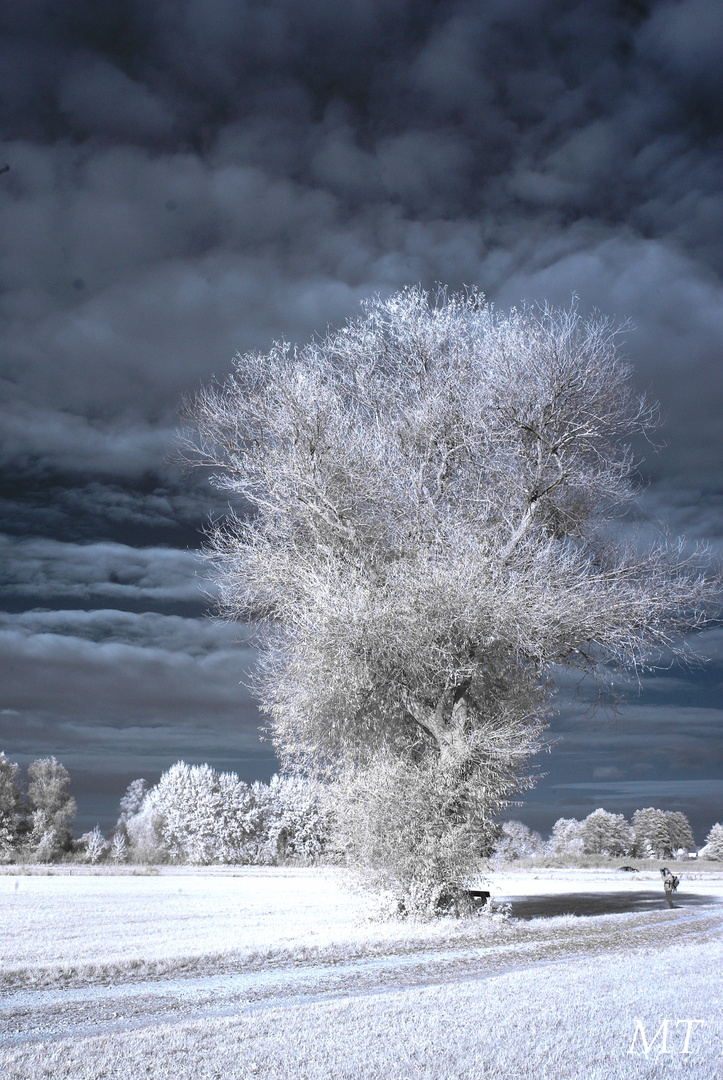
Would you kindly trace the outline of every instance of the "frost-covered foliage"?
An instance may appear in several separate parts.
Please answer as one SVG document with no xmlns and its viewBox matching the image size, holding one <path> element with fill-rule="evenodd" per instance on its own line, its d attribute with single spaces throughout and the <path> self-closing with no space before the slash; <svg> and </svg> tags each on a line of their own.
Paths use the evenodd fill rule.
<svg viewBox="0 0 723 1080">
<path fill-rule="evenodd" d="M 66 790 L 70 782 L 70 777 L 66 769 L 53 757 L 35 760 L 28 768 L 28 796 L 31 808 L 30 831 L 27 843 L 30 853 L 41 862 L 53 861 L 72 848 L 72 821 L 76 812 L 76 803 Z"/>
<path fill-rule="evenodd" d="M 234 773 L 219 773 L 208 765 L 189 765 L 181 760 L 164 773 L 155 787 L 144 791 L 136 781 L 123 800 L 122 826 L 133 857 L 147 861 L 169 860 L 194 864 L 229 863 L 271 864 L 287 860 L 312 861 L 324 852 L 330 832 L 330 814 L 325 789 L 317 781 L 274 777 L 269 785 L 257 783 L 249 786 Z"/>
<path fill-rule="evenodd" d="M 495 846 L 494 854 L 496 858 L 506 862 L 510 862 L 522 859 L 534 859 L 543 855 L 546 850 L 546 846 L 540 834 L 519 821 L 512 820 L 503 822 L 500 829 L 500 836 Z"/>
<path fill-rule="evenodd" d="M 160 816 L 156 810 L 152 789 L 148 793 L 136 814 L 128 817 L 125 823 L 126 833 L 129 849 L 136 861 L 149 862 L 167 861 L 168 855 L 164 847 L 160 829 Z"/>
<path fill-rule="evenodd" d="M 4 752 L 0 752 L 0 862 L 9 862 L 19 857 L 50 863 L 72 850 L 72 823 L 76 810 L 75 800 L 66 791 L 71 779 L 67 771 L 54 757 L 39 759 L 29 765 L 27 790 L 22 790 L 19 767 L 9 760 Z"/>
<path fill-rule="evenodd" d="M 208 765 L 189 765 L 180 761 L 161 776 L 158 785 L 149 792 L 142 805 L 140 815 L 150 818 L 159 848 L 172 860 L 197 864 L 252 861 L 248 859 L 250 846 L 254 846 L 260 816 L 248 786 L 232 773 L 219 773 Z M 131 821 L 126 826 L 131 834 Z"/>
<path fill-rule="evenodd" d="M 691 827 L 685 815 L 679 812 L 664 811 L 650 807 L 638 811 L 633 815 L 632 823 L 634 834 L 634 851 L 639 858 L 671 858 L 679 851 L 694 850 L 695 843 Z"/>
<path fill-rule="evenodd" d="M 492 829 L 484 826 L 485 805 L 478 808 L 476 817 L 454 809 L 467 794 L 456 777 L 449 775 L 443 787 L 433 760 L 413 761 L 388 754 L 378 757 L 372 768 L 350 770 L 337 781 L 342 790 L 336 792 L 335 809 L 338 816 L 338 841 L 350 864 L 371 883 L 391 892 L 409 913 L 430 914 L 438 907 L 444 907 L 464 885 L 472 864 L 478 865 L 481 858 L 490 853 Z"/>
<path fill-rule="evenodd" d="M 262 831 L 271 861 L 290 859 L 310 862 L 320 857 L 328 847 L 333 827 L 331 804 L 328 789 L 321 783 L 297 777 L 282 777 L 275 775 L 268 785 L 254 785 L 253 793 L 262 809 Z"/>
<path fill-rule="evenodd" d="M 580 834 L 583 842 L 583 850 L 586 855 L 598 855 L 621 856 L 630 854 L 633 847 L 634 836 L 633 831 L 623 815 L 610 813 L 601 808 L 589 814 L 581 824 Z"/>
<path fill-rule="evenodd" d="M 120 801 L 120 812 L 115 831 L 126 832 L 126 824 L 128 820 L 138 814 L 148 791 L 148 785 L 145 779 L 139 778 L 131 782 Z"/>
<path fill-rule="evenodd" d="M 379 822 L 345 837 L 359 858 L 393 851 L 401 828 L 409 884 L 425 876 L 433 887 L 444 849 L 460 853 L 465 832 L 473 838 L 464 867 L 455 853 L 448 864 L 458 875 L 476 870 L 480 851 L 494 838 L 494 815 L 530 778 L 529 759 L 540 747 L 557 667 L 574 668 L 604 680 L 617 668 L 643 668 L 662 646 L 680 656 L 679 633 L 704 622 L 719 581 L 702 573 L 706 561 L 662 540 L 645 552 L 609 525 L 630 503 L 637 473 L 628 441 L 651 427 L 656 415 L 632 390 L 631 370 L 618 355 L 616 330 L 602 318 L 583 319 L 574 309 L 493 311 L 476 292 L 430 300 L 420 288 L 367 302 L 362 317 L 299 350 L 280 344 L 267 355 L 244 354 L 227 380 L 203 390 L 190 408 L 189 457 L 214 471 L 215 483 L 238 496 L 245 513 L 217 525 L 208 550 L 218 566 L 223 612 L 257 619 L 264 628 L 258 692 L 281 760 L 292 769 L 326 769 L 334 776 L 356 769 L 361 782 L 336 786 L 355 803 L 339 819 L 380 813 Z M 402 805 L 395 814 L 376 794 L 387 774 L 396 776 L 390 757 L 413 778 L 412 803 L 426 791 L 429 843 L 416 835 Z"/>
<path fill-rule="evenodd" d="M 17 764 L 11 762 L 7 757 L 4 752 L 0 752 L 0 863 L 10 861 L 20 838 L 23 823 L 22 802 L 22 796 L 18 780 L 19 769 Z"/>
<path fill-rule="evenodd" d="M 555 824 L 547 847 L 551 854 L 566 856 L 593 855 L 607 855 L 613 857 L 632 855 L 642 858 L 670 858 L 694 849 L 695 845 L 693 834 L 687 818 L 683 813 L 646 808 L 635 812 L 630 825 L 621 814 L 613 814 L 599 808 L 583 820 L 561 818 Z"/>
<path fill-rule="evenodd" d="M 128 845 L 127 836 L 125 832 L 118 830 L 113 835 L 110 846 L 109 856 L 112 862 L 117 865 L 126 861 L 128 854 Z"/>
<path fill-rule="evenodd" d="M 584 852 L 584 842 L 582 834 L 582 822 L 573 818 L 560 818 L 554 824 L 548 846 L 551 854 L 557 856 L 581 856 Z"/>
<path fill-rule="evenodd" d="M 674 855 L 680 852 L 685 854 L 695 849 L 695 839 L 688 819 L 683 813 L 666 811 L 666 818 L 668 825 L 671 847 Z"/>
<path fill-rule="evenodd" d="M 715 823 L 712 827 L 706 839 L 705 852 L 705 857 L 718 861 L 723 861 L 723 825 L 719 823 Z"/>
<path fill-rule="evenodd" d="M 79 850 L 83 853 L 85 859 L 92 864 L 96 864 L 106 853 L 109 849 L 110 845 L 101 832 L 99 825 L 95 825 L 94 829 L 82 835 L 78 843 Z"/>
<path fill-rule="evenodd" d="M 668 858 L 673 855 L 667 821 L 663 811 L 651 807 L 636 811 L 632 820 L 635 838 L 635 854 L 641 858 Z"/>
</svg>

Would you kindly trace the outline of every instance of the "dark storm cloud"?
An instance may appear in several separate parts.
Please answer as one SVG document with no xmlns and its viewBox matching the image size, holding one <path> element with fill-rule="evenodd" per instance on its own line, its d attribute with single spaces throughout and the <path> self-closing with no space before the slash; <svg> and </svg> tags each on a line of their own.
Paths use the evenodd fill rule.
<svg viewBox="0 0 723 1080">
<path fill-rule="evenodd" d="M 228 510 L 228 503 L 208 483 L 208 478 L 202 474 L 182 476 L 170 468 L 162 478 L 156 474 L 115 478 L 40 470 L 30 473 L 8 468 L 0 479 L 0 517 L 8 534 L 17 537 L 32 535 L 73 542 L 105 540 L 146 547 L 181 546 L 197 548 L 199 544 L 199 527 L 205 526 L 209 518 L 218 518 Z"/>
<path fill-rule="evenodd" d="M 691 368 L 718 392 L 716 365 L 723 338 L 719 269 L 723 219 L 720 199 L 721 133 L 715 4 L 618 2 L 362 3 L 171 3 L 87 2 L 30 5 L 5 15 L 8 73 L 2 233 L 8 245 L 4 366 L 8 399 L 5 455 L 29 463 L 137 474 L 164 456 L 179 395 L 226 366 L 237 348 L 264 347 L 277 335 L 302 339 L 357 310 L 359 297 L 419 280 L 477 283 L 504 303 L 581 295 L 581 302 L 632 317 L 639 329 L 632 349 L 643 381 L 665 390 Z M 679 447 L 675 464 L 695 470 L 716 427 L 712 417 L 698 440 Z M 694 407 L 691 394 L 679 405 L 671 389 L 671 411 L 687 426 Z"/>
<path fill-rule="evenodd" d="M 564 769 L 566 759 L 585 756 L 593 762 L 589 767 L 588 780 L 596 779 L 594 769 L 615 767 L 619 778 L 635 779 L 652 770 L 660 785 L 662 777 L 688 772 L 693 776 L 718 771 L 723 763 L 720 734 L 723 723 L 723 709 L 719 707 L 688 706 L 659 702 L 654 705 L 626 704 L 616 725 L 602 726 L 586 724 L 578 715 L 564 733 L 563 743 L 556 751 L 556 769 Z M 555 725 L 553 730 L 560 732 L 561 726 Z"/>
</svg>

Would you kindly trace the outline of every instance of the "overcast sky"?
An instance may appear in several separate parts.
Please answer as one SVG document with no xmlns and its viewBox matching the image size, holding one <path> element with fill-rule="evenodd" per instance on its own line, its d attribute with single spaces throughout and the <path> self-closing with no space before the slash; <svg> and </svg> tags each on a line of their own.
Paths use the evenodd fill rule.
<svg viewBox="0 0 723 1080">
<path fill-rule="evenodd" d="M 267 780 L 276 766 L 243 679 L 253 659 L 242 629 L 210 623 L 205 564 L 195 555 L 204 521 L 225 509 L 201 477 L 184 478 L 171 462 L 179 400 L 212 376 L 226 374 L 236 351 L 267 349 L 276 337 L 300 342 L 358 312 L 361 298 L 415 284 L 477 285 L 499 307 L 537 300 L 593 308 L 635 325 L 624 341 L 640 386 L 662 402 L 666 448 L 645 458 L 644 513 L 719 549 L 723 532 L 721 407 L 723 376 L 723 6 L 716 0 L 118 0 L 26 0 L 0 9 L 0 237 L 2 265 L 0 375 L 0 561 L 0 748 L 22 763 L 53 753 L 71 770 L 83 828 L 112 825 L 125 784 L 141 775 L 152 781 L 180 757 Z M 559 816 L 654 805 L 688 812 L 700 843 L 713 821 L 723 819 L 723 635 L 711 629 L 696 645 L 711 661 L 697 672 L 673 671 L 647 680 L 614 721 L 586 719 L 574 700 L 563 700 L 552 733 L 562 739 L 539 764 L 549 774 L 514 815 L 546 829 Z"/>
</svg>

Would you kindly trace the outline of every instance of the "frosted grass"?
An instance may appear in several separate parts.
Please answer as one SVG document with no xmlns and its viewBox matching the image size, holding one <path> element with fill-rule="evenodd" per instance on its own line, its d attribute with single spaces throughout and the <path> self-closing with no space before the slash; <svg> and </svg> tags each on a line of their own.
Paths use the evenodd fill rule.
<svg viewBox="0 0 723 1080">
<path fill-rule="evenodd" d="M 723 875 L 689 872 L 682 884 L 679 910 L 667 911 L 657 870 L 627 876 L 610 870 L 526 870 L 495 873 L 491 891 L 538 914 L 505 922 L 482 918 L 422 924 L 374 921 L 374 906 L 337 869 L 244 869 L 165 871 L 156 875 L 109 874 L 0 875 L 5 1022 L 27 1042 L 0 1048 L 0 1076 L 9 1080 L 124 1080 L 244 1080 L 256 1076 L 277 1080 L 475 1080 L 494 1076 L 510 1080 L 655 1080 L 672 1075 L 711 1080 L 722 1072 Z M 651 1037 L 663 1017 L 705 1019 L 692 1040 L 694 1055 L 628 1054 L 636 1017 L 642 1017 Z M 587 918 L 593 901 L 608 914 Z M 581 908 L 578 914 L 554 914 L 562 907 Z"/>
<path fill-rule="evenodd" d="M 6 1080 L 133 1080 L 147 1076 L 163 1080 L 422 1080 L 590 1080 L 660 1080 L 684 1075 L 692 1080 L 716 1080 L 720 1076 L 723 1005 L 718 974 L 723 964 L 723 944 L 719 941 L 690 948 L 672 947 L 657 957 L 601 957 L 476 980 L 358 995 L 327 1002 L 297 1002 L 261 1011 L 246 1010 L 234 1018 L 157 1026 L 139 1031 L 44 1044 L 8 1051 L 3 1067 Z M 636 1017 L 643 1019 L 650 1039 L 663 1018 L 700 1017 L 706 1022 L 692 1034 L 690 1055 L 681 1055 L 683 1031 L 669 1040 L 670 1055 L 661 1055 L 659 1042 L 646 1057 L 639 1044 L 630 1055 Z"/>
<path fill-rule="evenodd" d="M 334 870 L 254 869 L 226 873 L 198 872 L 152 874 L 0 876 L 0 903 L 3 912 L 0 951 L 1 967 L 59 964 L 109 963 L 138 957 L 146 961 L 221 952 L 231 949 L 260 949 L 292 942 L 302 944 L 344 936 L 364 915 L 366 901 L 343 884 L 340 874 Z"/>
</svg>

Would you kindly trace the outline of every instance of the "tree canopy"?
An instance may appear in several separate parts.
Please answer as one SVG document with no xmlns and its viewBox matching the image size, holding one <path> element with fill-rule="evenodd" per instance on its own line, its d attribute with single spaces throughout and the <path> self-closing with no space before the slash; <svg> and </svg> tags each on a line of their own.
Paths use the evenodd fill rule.
<svg viewBox="0 0 723 1080">
<path fill-rule="evenodd" d="M 662 649 L 681 654 L 680 635 L 703 624 L 718 587 L 699 556 L 662 540 L 645 546 L 619 523 L 636 492 L 632 439 L 653 429 L 657 411 L 633 391 L 631 368 L 620 357 L 616 327 L 604 318 L 548 308 L 496 312 L 475 292 L 433 299 L 410 287 L 386 300 L 370 299 L 359 318 L 300 349 L 279 343 L 267 354 L 240 355 L 226 381 L 202 389 L 188 410 L 194 432 L 187 442 L 195 461 L 213 469 L 213 483 L 238 495 L 238 509 L 212 529 L 208 550 L 217 567 L 224 613 L 255 620 L 264 628 L 257 690 L 279 753 L 285 764 L 307 770 L 371 767 L 375 760 L 404 762 L 407 768 L 444 778 L 445 819 L 482 837 L 494 812 L 525 782 L 526 762 L 539 747 L 556 670 L 568 667 L 603 679 L 612 668 L 640 670 Z"/>
</svg>

